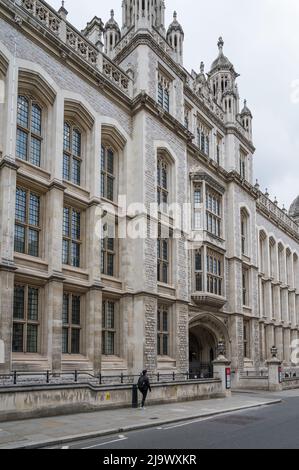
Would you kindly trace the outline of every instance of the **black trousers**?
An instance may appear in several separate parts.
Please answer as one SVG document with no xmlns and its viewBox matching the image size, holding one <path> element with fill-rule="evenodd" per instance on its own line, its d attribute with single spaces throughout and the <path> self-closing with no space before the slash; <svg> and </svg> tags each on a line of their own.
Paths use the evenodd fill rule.
<svg viewBox="0 0 299 470">
<path fill-rule="evenodd" d="M 148 389 L 144 390 L 141 391 L 143 399 L 142 397 L 142 407 L 146 406 L 145 405 L 145 402 L 147 397 L 148 391 Z"/>
</svg>

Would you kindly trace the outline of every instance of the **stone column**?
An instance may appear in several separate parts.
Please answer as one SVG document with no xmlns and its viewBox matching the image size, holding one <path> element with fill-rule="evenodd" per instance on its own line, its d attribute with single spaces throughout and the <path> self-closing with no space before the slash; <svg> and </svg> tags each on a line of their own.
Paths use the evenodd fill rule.
<svg viewBox="0 0 299 470">
<path fill-rule="evenodd" d="M 144 323 L 144 352 L 143 356 L 144 360 L 144 368 L 153 373 L 155 373 L 157 369 L 157 299 L 150 297 L 144 297 L 143 309 Z M 140 336 L 137 340 L 140 341 Z"/>
<path fill-rule="evenodd" d="M 102 289 L 100 285 L 93 285 L 86 295 L 86 307 L 85 311 L 86 319 L 86 355 L 91 363 L 93 364 L 93 368 L 94 374 L 99 374 L 101 370 L 102 344 Z"/>
<path fill-rule="evenodd" d="M 227 397 L 231 396 L 231 389 L 227 389 L 226 386 L 226 369 L 229 368 L 230 370 L 230 365 L 231 365 L 230 361 L 228 361 L 226 357 L 222 355 L 219 355 L 217 359 L 213 361 L 214 377 L 216 379 L 221 379 L 222 383 L 222 393 Z"/>
<path fill-rule="evenodd" d="M 63 215 L 64 193 L 65 187 L 55 179 L 52 183 L 46 196 L 45 232 L 45 256 L 49 265 L 49 272 L 52 274 L 62 276 L 62 242 L 63 220 Z"/>
<path fill-rule="evenodd" d="M 0 359 L 0 373 L 9 373 L 11 369 L 12 334 L 13 324 L 13 306 L 14 284 L 14 272 L 15 268 L 14 261 L 14 236 L 16 184 L 16 172 L 18 167 L 12 159 L 8 157 L 4 157 L 0 162 L 0 348 L 2 353 Z"/>
<path fill-rule="evenodd" d="M 290 339 L 291 333 L 289 328 L 285 328 L 283 331 L 284 337 L 284 358 L 283 356 L 284 363 L 288 364 L 289 366 L 290 360 Z"/>
<path fill-rule="evenodd" d="M 260 351 L 261 365 L 264 366 L 264 363 L 266 359 L 265 342 L 265 326 L 264 322 L 260 322 Z"/>
<path fill-rule="evenodd" d="M 188 310 L 188 306 L 184 304 L 178 304 L 172 308 L 176 308 L 176 312 L 174 312 L 176 320 L 176 325 L 173 331 L 175 338 L 175 345 L 174 356 L 176 360 L 177 373 L 185 374 L 189 369 L 189 325 Z"/>
<path fill-rule="evenodd" d="M 269 391 L 281 391 L 282 389 L 282 384 L 280 383 L 279 374 L 279 369 L 281 366 L 281 361 L 275 357 L 274 357 L 267 361 L 267 363 L 269 370 Z"/>
<path fill-rule="evenodd" d="M 45 290 L 44 317 L 45 316 L 47 326 L 43 332 L 44 340 L 42 344 L 47 345 L 47 349 L 42 352 L 48 355 L 49 361 L 52 365 L 52 374 L 60 374 L 62 369 L 61 363 L 62 359 L 62 320 L 63 298 L 63 278 L 58 276 L 56 277 L 53 276 L 46 285 Z"/>
<path fill-rule="evenodd" d="M 267 325 L 266 328 L 266 357 L 268 357 L 271 349 L 275 343 L 274 330 L 274 325 Z"/>
<path fill-rule="evenodd" d="M 14 271 L 9 269 L 4 266 L 0 266 L 0 353 L 0 374 L 11 373 L 12 339 L 13 311 L 14 278 Z"/>
<path fill-rule="evenodd" d="M 229 328 L 231 340 L 231 356 L 232 368 L 238 370 L 243 370 L 244 366 L 244 356 L 243 351 L 244 353 L 243 336 L 244 332 L 243 331 L 243 317 L 236 315 L 229 317 Z"/>
<path fill-rule="evenodd" d="M 282 327 L 276 327 L 275 330 L 275 344 L 278 350 L 278 357 L 282 362 L 284 354 L 283 347 L 283 331 Z"/>
</svg>

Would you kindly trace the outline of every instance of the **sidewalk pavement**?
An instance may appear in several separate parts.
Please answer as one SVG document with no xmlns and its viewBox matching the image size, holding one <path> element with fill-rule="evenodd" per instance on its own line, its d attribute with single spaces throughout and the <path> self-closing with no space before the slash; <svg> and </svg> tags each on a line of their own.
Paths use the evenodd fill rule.
<svg viewBox="0 0 299 470">
<path fill-rule="evenodd" d="M 144 410 L 126 408 L 54 417 L 0 423 L 0 449 L 22 449 L 39 448 L 47 446 L 58 445 L 73 441 L 132 431 L 172 423 L 211 416 L 235 411 L 280 403 L 281 397 L 268 394 L 233 393 L 231 398 L 225 398 L 167 404 L 151 406 Z"/>
</svg>

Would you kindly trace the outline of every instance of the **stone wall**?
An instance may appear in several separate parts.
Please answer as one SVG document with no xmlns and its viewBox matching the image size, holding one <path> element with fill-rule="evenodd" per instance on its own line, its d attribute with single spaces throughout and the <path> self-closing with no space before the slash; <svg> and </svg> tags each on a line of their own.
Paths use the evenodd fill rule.
<svg viewBox="0 0 299 470">
<path fill-rule="evenodd" d="M 97 388 L 89 386 L 79 385 L 73 385 L 71 386 L 57 386 L 44 388 L 40 387 L 28 387 L 0 390 L 0 422 L 13 420 L 34 418 L 91 411 L 95 411 L 105 409 L 111 409 L 121 407 L 130 407 L 132 403 L 132 386 L 106 387 L 101 387 Z M 212 379 L 204 381 L 176 382 L 165 384 L 156 384 L 152 386 L 152 392 L 148 398 L 149 405 L 203 399 L 223 397 L 221 380 Z"/>
</svg>

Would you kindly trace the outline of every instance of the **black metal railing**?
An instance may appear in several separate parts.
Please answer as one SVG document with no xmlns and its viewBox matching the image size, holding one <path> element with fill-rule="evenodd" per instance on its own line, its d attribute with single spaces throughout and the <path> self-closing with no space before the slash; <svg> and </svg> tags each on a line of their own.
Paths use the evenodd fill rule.
<svg viewBox="0 0 299 470">
<path fill-rule="evenodd" d="M 137 383 L 140 375 L 126 375 L 122 373 L 118 375 L 113 375 L 95 374 L 91 371 L 83 371 L 77 370 L 55 374 L 48 370 L 47 371 L 35 372 L 14 371 L 10 374 L 0 375 L 0 388 L 13 386 L 48 385 L 88 384 L 96 386 L 110 386 L 132 385 Z M 198 369 L 192 369 L 185 373 L 171 373 L 167 374 L 159 373 L 149 373 L 149 379 L 152 384 L 168 383 L 173 382 L 199 380 L 213 378 L 213 369 L 211 365 L 207 365 Z"/>
<path fill-rule="evenodd" d="M 269 374 L 268 370 L 257 370 L 253 371 L 241 371 L 240 374 L 240 378 L 263 378 L 267 379 Z"/>
</svg>

